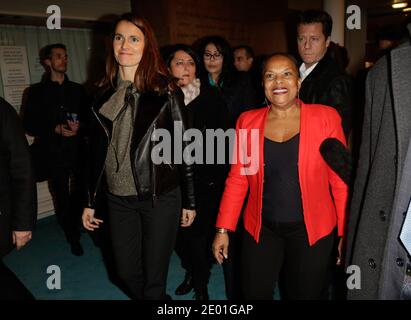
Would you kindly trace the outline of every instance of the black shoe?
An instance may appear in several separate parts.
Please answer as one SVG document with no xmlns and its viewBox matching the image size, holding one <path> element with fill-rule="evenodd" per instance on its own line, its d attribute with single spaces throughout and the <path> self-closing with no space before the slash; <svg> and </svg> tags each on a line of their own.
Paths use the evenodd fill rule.
<svg viewBox="0 0 411 320">
<path fill-rule="evenodd" d="M 175 291 L 175 294 L 178 295 L 184 295 L 190 292 L 193 288 L 193 280 L 192 276 L 188 273 L 186 273 L 184 281 L 179 285 Z"/>
<path fill-rule="evenodd" d="M 84 255 L 84 251 L 80 243 L 81 242 L 75 242 L 71 243 L 71 250 L 72 254 L 76 256 L 80 256 Z"/>
<path fill-rule="evenodd" d="M 194 296 L 195 300 L 204 300 L 208 301 L 209 299 L 208 291 L 207 287 L 203 287 L 200 289 L 195 288 L 195 292 Z"/>
</svg>

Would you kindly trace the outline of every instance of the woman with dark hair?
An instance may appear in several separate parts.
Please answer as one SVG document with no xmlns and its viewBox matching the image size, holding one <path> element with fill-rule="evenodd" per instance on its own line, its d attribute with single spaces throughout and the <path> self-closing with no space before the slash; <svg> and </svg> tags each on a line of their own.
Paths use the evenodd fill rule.
<svg viewBox="0 0 411 320">
<path fill-rule="evenodd" d="M 230 127 L 234 128 L 237 119 L 241 113 L 258 105 L 255 92 L 250 77 L 247 73 L 236 71 L 234 67 L 232 50 L 228 42 L 223 38 L 219 36 L 210 36 L 200 40 L 200 45 L 199 49 L 202 59 L 202 81 L 209 86 L 217 88 L 229 112 L 230 123 Z M 239 240 L 241 236 L 241 226 L 237 232 L 230 235 L 231 242 L 230 251 L 230 259 L 226 260 L 223 266 L 225 279 L 226 295 L 229 300 L 237 300 L 242 298 L 240 292 L 239 251 Z"/>
<path fill-rule="evenodd" d="M 263 71 L 263 83 L 266 97 L 270 104 L 263 108 L 243 113 L 237 121 L 237 139 L 235 156 L 237 160 L 231 167 L 221 202 L 216 225 L 217 231 L 213 245 L 214 256 L 220 264 L 229 254 L 228 249 L 231 240 L 228 236 L 228 231 L 234 231 L 247 193 L 249 193 L 243 217 L 244 225 L 241 262 L 243 294 L 245 299 L 272 300 L 276 283 L 281 282 L 281 298 L 286 299 L 321 299 L 325 288 L 330 285 L 329 266 L 333 263 L 342 264 L 342 241 L 345 231 L 348 188 L 341 178 L 327 165 L 320 152 L 320 147 L 324 140 L 331 138 L 339 140 L 342 144 L 346 144 L 340 117 L 336 110 L 325 105 L 307 104 L 298 99 L 298 92 L 301 86 L 298 69 L 293 58 L 285 54 L 275 54 L 267 58 Z M 333 261 L 334 239 L 339 236 L 338 256 L 337 261 Z M 246 156 L 250 159 L 251 166 L 246 166 L 241 159 Z M 253 135 L 253 131 L 259 134 Z"/>
<path fill-rule="evenodd" d="M 234 128 L 238 116 L 244 111 L 251 109 L 256 105 L 256 96 L 249 75 L 244 72 L 239 72 L 234 68 L 233 55 L 230 45 L 225 39 L 219 36 L 212 36 L 201 39 L 199 48 L 199 52 L 202 58 L 202 80 L 214 87 L 218 88 L 225 102 L 230 113 L 231 124 Z"/>
<path fill-rule="evenodd" d="M 191 125 L 202 133 L 203 141 L 203 156 L 200 164 L 195 164 L 195 192 L 197 217 L 190 228 L 181 228 L 178 233 L 176 250 L 186 271 L 185 279 L 175 291 L 176 295 L 186 294 L 194 288 L 196 300 L 208 300 L 207 284 L 210 276 L 211 260 L 211 245 L 214 233 L 214 225 L 225 181 L 228 171 L 228 166 L 216 163 L 217 153 L 213 163 L 206 163 L 206 130 L 227 129 L 229 124 L 228 111 L 217 89 L 207 85 L 196 76 L 199 69 L 198 57 L 188 45 L 175 45 L 171 49 L 166 61 L 171 74 L 176 80 L 183 92 L 187 111 L 189 113 Z"/>
<path fill-rule="evenodd" d="M 169 151 L 174 149 L 174 155 L 184 152 L 173 145 L 157 150 L 159 146 L 156 142 L 157 130 L 167 131 L 171 136 L 170 141 L 174 141 L 175 130 L 184 132 L 185 128 L 184 104 L 182 92 L 169 80 L 167 68 L 161 58 L 152 28 L 146 20 L 129 13 L 120 17 L 115 23 L 112 43 L 113 47 L 108 57 L 106 67 L 106 77 L 102 91 L 95 100 L 92 109 L 88 186 L 88 204 L 83 213 L 83 224 L 86 229 L 92 231 L 99 227 L 103 221 L 95 217 L 95 207 L 101 194 L 106 193 L 108 204 L 108 219 L 114 257 L 119 277 L 124 282 L 133 299 L 166 299 L 166 282 L 169 263 L 174 245 L 180 218 L 179 212 L 182 205 L 181 227 L 190 226 L 194 219 L 195 213 L 193 170 L 192 165 L 165 160 L 170 156 Z M 188 145 L 182 140 L 183 147 Z M 158 157 L 153 155 L 159 150 Z"/>
</svg>

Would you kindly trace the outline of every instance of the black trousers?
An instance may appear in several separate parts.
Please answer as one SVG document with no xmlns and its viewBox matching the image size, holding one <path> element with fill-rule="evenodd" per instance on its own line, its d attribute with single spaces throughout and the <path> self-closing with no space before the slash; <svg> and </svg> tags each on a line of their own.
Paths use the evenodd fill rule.
<svg viewBox="0 0 411 320">
<path fill-rule="evenodd" d="M 212 242 L 215 234 L 215 224 L 221 198 L 224 186 L 223 184 L 213 184 L 209 185 L 196 186 L 196 217 L 193 223 L 190 227 L 179 228 L 175 250 L 181 260 L 184 269 L 193 276 L 193 282 L 194 288 L 200 289 L 207 286 L 210 275 L 210 271 L 213 259 L 211 249 Z"/>
<path fill-rule="evenodd" d="M 5 265 L 0 258 L 0 300 L 35 300 L 34 296 L 29 292 L 27 288 L 23 285 L 13 272 Z"/>
<path fill-rule="evenodd" d="M 330 266 L 335 233 L 333 232 L 320 240 L 310 247 L 304 223 L 299 221 L 291 223 L 278 223 L 268 228 L 263 224 L 260 235 L 260 242 L 256 243 L 252 236 L 246 230 L 243 235 L 242 260 L 242 280 L 244 297 L 248 300 L 273 300 L 275 285 L 279 283 L 282 299 L 289 300 L 321 300 L 324 287 L 328 286 L 330 278 L 328 272 Z"/>
<path fill-rule="evenodd" d="M 53 196 L 56 215 L 57 219 L 65 234 L 67 241 L 71 243 L 79 241 L 80 237 L 80 233 L 79 229 L 81 220 L 82 208 L 81 202 L 82 192 L 81 186 L 83 185 L 81 171 L 77 168 L 66 164 L 64 165 L 56 165 L 51 168 L 51 176 L 49 182 Z"/>
<path fill-rule="evenodd" d="M 121 197 L 108 194 L 109 227 L 115 263 L 119 278 L 125 285 L 132 299 L 162 300 L 166 298 L 166 282 L 171 255 L 174 247 L 180 217 L 181 199 L 181 193 L 179 187 L 170 192 L 158 196 L 154 208 L 152 200 L 139 201 L 136 196 Z"/>
</svg>

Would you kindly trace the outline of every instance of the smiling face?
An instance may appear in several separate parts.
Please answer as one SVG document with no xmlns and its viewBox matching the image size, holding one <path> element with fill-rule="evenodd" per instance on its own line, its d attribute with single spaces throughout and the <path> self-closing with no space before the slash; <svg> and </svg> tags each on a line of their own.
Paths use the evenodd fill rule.
<svg viewBox="0 0 411 320">
<path fill-rule="evenodd" d="M 206 68 L 207 72 L 218 77 L 221 74 L 223 66 L 223 59 L 224 59 L 223 55 L 219 52 L 217 48 L 213 43 L 209 43 L 205 48 L 203 56 L 205 68 Z"/>
<path fill-rule="evenodd" d="M 306 68 L 308 68 L 322 59 L 325 54 L 330 43 L 330 37 L 326 38 L 323 32 L 323 28 L 322 24 L 318 22 L 319 23 L 300 24 L 298 27 L 298 34 L 297 39 L 299 55 L 305 64 Z"/>
<path fill-rule="evenodd" d="M 173 76 L 179 79 L 177 84 L 181 87 L 186 86 L 194 81 L 196 74 L 196 67 L 195 62 L 191 56 L 183 50 L 178 50 L 180 51 L 175 52 L 174 56 L 170 63 L 170 71 Z"/>
<path fill-rule="evenodd" d="M 296 101 L 297 94 L 300 87 L 300 83 L 298 71 L 293 61 L 284 56 L 278 55 L 270 58 L 266 63 L 263 74 L 263 84 L 266 98 L 270 101 L 273 106 L 283 109 L 287 109 L 293 105 Z"/>
<path fill-rule="evenodd" d="M 127 73 L 135 73 L 143 55 L 144 50 L 145 40 L 144 35 L 140 29 L 132 23 L 124 20 L 118 23 L 115 30 L 115 34 L 113 40 L 113 44 L 114 56 L 121 70 L 127 69 Z"/>
</svg>

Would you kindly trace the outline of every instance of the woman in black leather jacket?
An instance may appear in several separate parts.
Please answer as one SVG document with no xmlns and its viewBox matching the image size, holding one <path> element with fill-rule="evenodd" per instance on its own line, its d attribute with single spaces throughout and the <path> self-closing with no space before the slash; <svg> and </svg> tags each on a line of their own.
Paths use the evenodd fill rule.
<svg viewBox="0 0 411 320">
<path fill-rule="evenodd" d="M 190 117 L 191 126 L 201 133 L 203 141 L 203 151 L 200 163 L 195 163 L 195 182 L 196 210 L 198 215 L 190 228 L 181 228 L 178 233 L 176 249 L 186 273 L 184 280 L 175 291 L 175 295 L 185 295 L 194 288 L 196 300 L 209 300 L 207 285 L 210 276 L 211 260 L 210 250 L 215 231 L 214 227 L 226 177 L 229 169 L 228 160 L 228 151 L 224 155 L 226 164 L 218 163 L 219 152 L 218 148 L 214 151 L 214 161 L 207 161 L 207 156 L 211 150 L 207 149 L 207 131 L 213 131 L 220 130 L 225 133 L 229 126 L 229 115 L 228 110 L 217 88 L 212 87 L 197 78 L 199 71 L 199 61 L 194 51 L 187 45 L 180 44 L 172 47 L 166 61 L 171 74 L 178 79 L 177 83 L 183 91 L 187 111 Z"/>
<path fill-rule="evenodd" d="M 88 206 L 84 210 L 82 219 L 84 227 L 91 231 L 99 227 L 103 221 L 95 217 L 95 207 L 100 194 L 104 192 L 107 197 L 109 227 L 116 267 L 119 277 L 125 284 L 132 298 L 137 299 L 166 299 L 166 282 L 169 263 L 174 245 L 182 206 L 181 226 L 190 226 L 195 216 L 193 167 L 185 164 L 181 156 L 186 145 L 181 137 L 185 127 L 184 102 L 182 92 L 168 79 L 166 67 L 161 59 L 153 31 L 147 21 L 129 13 L 120 17 L 115 24 L 113 39 L 113 49 L 109 54 L 106 65 L 106 79 L 104 88 L 93 105 L 89 144 L 90 148 L 88 186 Z M 160 142 L 156 136 L 169 134 L 169 139 L 164 137 Z"/>
</svg>

